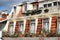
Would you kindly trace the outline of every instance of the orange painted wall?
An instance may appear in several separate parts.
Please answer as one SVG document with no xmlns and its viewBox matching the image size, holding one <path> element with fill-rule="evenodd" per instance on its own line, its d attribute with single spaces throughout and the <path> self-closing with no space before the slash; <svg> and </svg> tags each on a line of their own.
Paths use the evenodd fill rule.
<svg viewBox="0 0 60 40">
<path fill-rule="evenodd" d="M 38 18 L 38 22 L 37 29 L 37 33 L 35 34 L 40 34 L 41 33 L 42 25 L 42 18 Z"/>
<path fill-rule="evenodd" d="M 51 33 L 56 33 L 57 25 L 57 16 L 53 16 L 52 18 L 51 27 Z"/>
<path fill-rule="evenodd" d="M 16 23 L 15 29 L 15 33 L 18 33 L 18 20 Z"/>
<path fill-rule="evenodd" d="M 26 33 L 30 32 L 29 31 L 30 25 L 30 20 L 26 20 L 25 32 Z"/>
<path fill-rule="evenodd" d="M 23 9 L 22 5 L 17 16 L 18 17 L 22 16 L 22 7 Z"/>
</svg>

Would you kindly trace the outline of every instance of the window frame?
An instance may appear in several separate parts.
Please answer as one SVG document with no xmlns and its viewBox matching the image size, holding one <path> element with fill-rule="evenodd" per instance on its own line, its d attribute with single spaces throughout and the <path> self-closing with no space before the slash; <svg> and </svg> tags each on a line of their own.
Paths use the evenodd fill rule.
<svg viewBox="0 0 60 40">
<path fill-rule="evenodd" d="M 32 33 L 35 33 L 35 27 L 34 27 L 34 30 L 32 30 L 32 31 L 34 31 L 34 32 L 31 32 L 31 24 L 34 24 L 34 26 L 35 26 L 35 20 L 30 20 L 30 32 L 32 34 Z M 32 22 L 32 23 L 31 23 Z"/>
<path fill-rule="evenodd" d="M 50 3 L 49 2 L 48 7 L 52 7 L 52 3 Z"/>
<path fill-rule="evenodd" d="M 45 9 L 46 8 L 48 7 L 48 4 L 45 4 L 43 5 Z"/>
<path fill-rule="evenodd" d="M 12 35 L 14 34 L 14 22 L 10 22 L 9 32 L 11 36 Z M 12 26 L 12 30 L 10 30 L 11 28 Z M 11 33 L 12 33 L 12 34 L 11 35 Z"/>
<path fill-rule="evenodd" d="M 49 23 L 50 19 L 48 18 L 43 18 L 42 23 L 42 33 L 44 33 L 43 30 L 43 27 L 44 23 L 43 25 L 44 21 L 43 23 L 44 19 L 47 19 L 49 24 L 51 23 Z M 45 33 L 49 33 L 50 30 L 49 29 L 50 25 L 48 28 L 48 32 L 45 32 Z M 46 24 L 46 21 L 45 22 Z M 44 26 L 44 28 L 45 28 L 45 27 Z M 45 29 L 45 31 L 46 31 L 46 30 Z"/>
<path fill-rule="evenodd" d="M 53 2 L 53 6 L 57 6 L 58 4 L 58 2 Z"/>
<path fill-rule="evenodd" d="M 58 5 L 60 5 L 60 1 L 59 0 Z"/>
<path fill-rule="evenodd" d="M 60 20 L 59 21 L 58 19 L 60 19 L 60 18 L 59 16 L 57 19 L 57 34 L 59 34 L 60 34 L 60 33 L 58 33 L 58 22 L 60 22 Z"/>
<path fill-rule="evenodd" d="M 22 34 L 23 34 L 23 31 L 24 29 L 23 30 L 24 26 L 24 21 L 19 21 L 18 24 L 18 32 Z M 23 26 L 21 26 L 22 24 Z M 22 29 L 20 29 L 21 27 Z M 22 31 L 21 32 L 21 30 L 22 30 Z"/>
</svg>

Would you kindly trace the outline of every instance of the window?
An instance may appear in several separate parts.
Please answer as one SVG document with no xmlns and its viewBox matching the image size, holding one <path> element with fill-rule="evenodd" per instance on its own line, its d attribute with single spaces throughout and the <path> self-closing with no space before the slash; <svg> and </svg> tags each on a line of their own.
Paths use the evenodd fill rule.
<svg viewBox="0 0 60 40">
<path fill-rule="evenodd" d="M 19 33 L 23 33 L 24 28 L 23 30 L 24 26 L 24 25 L 23 21 L 19 22 L 18 24 L 19 30 L 18 28 Z"/>
<path fill-rule="evenodd" d="M 30 33 L 35 33 L 35 20 L 31 20 L 30 23 Z"/>
<path fill-rule="evenodd" d="M 12 22 L 10 22 L 10 35 L 13 35 L 14 33 L 14 23 Z"/>
<path fill-rule="evenodd" d="M 43 27 L 42 28 L 43 32 L 47 32 L 45 33 L 49 32 L 49 19 L 47 18 L 45 19 L 43 19 Z"/>
<path fill-rule="evenodd" d="M 60 5 L 60 2 L 58 2 L 58 5 Z"/>
<path fill-rule="evenodd" d="M 16 14 L 16 7 L 14 7 L 14 10 Z"/>
<path fill-rule="evenodd" d="M 58 18 L 57 27 L 57 33 L 60 34 L 60 18 Z"/>
<path fill-rule="evenodd" d="M 33 9 L 36 10 L 38 10 L 38 3 L 33 3 L 32 6 L 33 4 Z"/>
<path fill-rule="evenodd" d="M 53 2 L 53 5 L 56 6 L 57 6 L 57 2 Z"/>
<path fill-rule="evenodd" d="M 52 3 L 48 4 L 48 7 L 51 7 L 52 5 Z"/>
<path fill-rule="evenodd" d="M 27 9 L 27 3 L 24 4 L 25 8 L 25 12 Z"/>
<path fill-rule="evenodd" d="M 44 4 L 44 8 L 48 7 L 47 6 L 47 4 Z"/>
</svg>

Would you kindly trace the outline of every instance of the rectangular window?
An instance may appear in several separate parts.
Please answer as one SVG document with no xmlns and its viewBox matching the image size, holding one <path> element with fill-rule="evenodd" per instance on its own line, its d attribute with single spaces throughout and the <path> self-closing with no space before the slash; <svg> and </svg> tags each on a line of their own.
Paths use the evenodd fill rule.
<svg viewBox="0 0 60 40">
<path fill-rule="evenodd" d="M 60 5 L 60 2 L 58 2 L 58 5 Z"/>
<path fill-rule="evenodd" d="M 57 33 L 60 34 L 60 18 L 58 18 L 57 27 Z"/>
<path fill-rule="evenodd" d="M 35 33 L 35 20 L 31 20 L 30 23 L 30 33 Z"/>
<path fill-rule="evenodd" d="M 16 7 L 14 7 L 14 10 L 16 14 Z"/>
<path fill-rule="evenodd" d="M 45 19 L 43 19 L 43 27 L 42 28 L 43 32 L 47 32 L 45 33 L 49 32 L 49 19 L 47 18 Z"/>
<path fill-rule="evenodd" d="M 25 8 L 25 12 L 27 9 L 27 3 L 24 4 Z"/>
<path fill-rule="evenodd" d="M 52 3 L 50 3 L 49 2 L 48 7 L 51 7 L 52 5 Z"/>
<path fill-rule="evenodd" d="M 57 6 L 57 2 L 53 2 L 53 5 L 56 6 Z"/>
<path fill-rule="evenodd" d="M 23 30 L 24 26 L 24 22 L 22 21 L 21 20 L 18 24 L 19 30 L 18 28 L 19 33 L 23 33 L 23 32 L 24 28 Z"/>
<path fill-rule="evenodd" d="M 47 4 L 44 4 L 44 8 L 48 7 L 47 6 Z"/>
<path fill-rule="evenodd" d="M 14 33 L 14 23 L 12 22 L 10 22 L 10 30 L 9 28 L 10 32 L 10 35 L 13 35 Z"/>
<path fill-rule="evenodd" d="M 31 4 L 33 5 L 33 9 L 36 10 L 38 10 L 38 4 L 36 3 Z"/>
</svg>

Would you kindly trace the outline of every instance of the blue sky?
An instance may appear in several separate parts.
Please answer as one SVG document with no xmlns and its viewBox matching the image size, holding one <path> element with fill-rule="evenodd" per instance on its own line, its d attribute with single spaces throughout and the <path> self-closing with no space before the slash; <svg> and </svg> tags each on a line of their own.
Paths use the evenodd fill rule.
<svg viewBox="0 0 60 40">
<path fill-rule="evenodd" d="M 12 5 L 18 4 L 24 1 L 28 1 L 26 0 L 0 0 L 0 11 L 5 10 L 9 11 L 7 12 L 9 13 L 10 12 L 12 7 L 14 6 Z M 33 0 L 28 0 L 31 1 Z"/>
<path fill-rule="evenodd" d="M 13 6 L 14 5 L 22 2 L 24 0 L 0 0 L 0 11 L 5 10 L 9 11 L 8 12 L 8 14 L 11 10 L 11 9 Z"/>
</svg>

